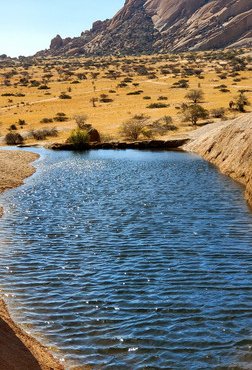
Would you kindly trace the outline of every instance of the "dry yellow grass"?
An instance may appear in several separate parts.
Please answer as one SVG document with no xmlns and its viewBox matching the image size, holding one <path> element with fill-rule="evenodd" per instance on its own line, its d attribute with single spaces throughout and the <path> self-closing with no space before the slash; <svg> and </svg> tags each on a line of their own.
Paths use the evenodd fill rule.
<svg viewBox="0 0 252 370">
<path fill-rule="evenodd" d="M 166 137 L 187 132 L 193 128 L 188 124 L 183 122 L 179 107 L 186 101 L 185 96 L 188 90 L 183 88 L 172 88 L 173 84 L 183 78 L 188 79 L 189 89 L 203 89 L 205 96 L 201 106 L 209 110 L 221 107 L 228 108 L 230 102 L 237 95 L 239 90 L 247 90 L 246 95 L 252 102 L 252 73 L 248 62 L 245 70 L 238 72 L 238 76 L 230 76 L 234 69 L 230 61 L 217 57 L 219 52 L 194 54 L 193 59 L 190 54 L 159 56 L 150 56 L 119 58 L 112 57 L 89 59 L 82 58 L 60 59 L 51 59 L 35 61 L 13 62 L 11 66 L 1 65 L 0 122 L 0 135 L 4 136 L 8 132 L 10 125 L 15 124 L 19 132 L 24 134 L 35 129 L 57 127 L 59 134 L 57 141 L 64 141 L 75 126 L 74 115 L 88 115 L 88 121 L 104 135 L 120 139 L 119 129 L 122 123 L 134 115 L 142 113 L 149 115 L 153 121 L 167 115 L 171 116 L 179 129 L 175 132 L 167 133 Z M 70 119 L 66 122 L 39 123 L 44 118 L 53 118 L 58 112 L 64 112 Z M 147 108 L 148 104 L 158 102 L 159 96 L 166 96 L 167 100 L 159 101 L 170 105 L 165 108 L 151 109 Z M 90 100 L 95 97 L 99 100 L 101 94 L 107 94 L 113 101 L 109 103 L 97 102 L 95 108 Z M 185 69 L 197 70 L 201 68 L 203 78 L 199 78 L 194 74 L 183 77 Z M 30 87 L 33 80 L 49 86 L 50 90 L 40 90 L 36 87 Z M 229 92 L 224 93 L 214 87 L 222 84 L 226 85 Z M 117 87 L 127 77 L 133 78 L 125 87 Z M 70 95 L 72 99 L 59 99 L 59 96 L 63 91 Z M 139 75 L 139 66 L 147 68 L 147 75 Z M 21 78 L 28 78 L 28 86 L 22 86 Z M 231 118 L 239 113 L 227 111 L 226 115 Z M 137 90 L 144 91 L 139 95 L 126 95 Z M 26 125 L 21 128 L 18 124 L 19 119 L 26 121 Z M 79 73 L 85 74 L 87 79 L 81 80 L 77 77 Z M 23 94 L 26 96 L 1 96 L 5 94 Z M 11 86 L 6 86 L 9 74 L 13 75 L 9 78 Z M 228 75 L 224 80 L 219 77 L 224 74 Z M 161 70 L 167 70 L 168 74 L 164 75 Z M 150 96 L 151 100 L 144 100 L 146 96 Z M 116 78 L 107 75 L 118 74 Z M 95 79 L 95 73 L 99 73 Z M 79 83 L 73 83 L 76 79 Z M 54 137 L 49 141 L 55 141 Z M 209 55 L 214 55 L 210 59 Z"/>
</svg>

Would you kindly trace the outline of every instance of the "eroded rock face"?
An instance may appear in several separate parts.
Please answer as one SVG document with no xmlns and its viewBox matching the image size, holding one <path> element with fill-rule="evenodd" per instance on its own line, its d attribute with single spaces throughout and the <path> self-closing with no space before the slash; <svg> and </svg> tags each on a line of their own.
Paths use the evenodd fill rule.
<svg viewBox="0 0 252 370">
<path fill-rule="evenodd" d="M 191 141 L 183 147 L 184 149 L 198 154 L 217 166 L 223 172 L 246 186 L 246 198 L 251 206 L 252 208 L 252 112 L 234 120 L 229 121 L 206 126 L 192 133 Z"/>
<path fill-rule="evenodd" d="M 62 39 L 59 35 L 52 40 L 50 48 L 44 55 L 76 55 L 81 54 L 88 55 L 133 54 L 173 51 L 198 50 L 238 46 L 252 46 L 252 0 L 126 0 L 123 7 L 111 20 L 95 21 L 90 31 L 83 31 L 80 37 Z"/>
<path fill-rule="evenodd" d="M 50 49 L 52 50 L 56 50 L 60 49 L 63 45 L 63 40 L 60 35 L 57 35 L 56 37 L 51 40 Z"/>
<path fill-rule="evenodd" d="M 159 29 L 161 33 L 163 46 L 164 50 L 181 51 L 179 50 L 195 49 L 199 50 L 232 46 L 238 43 L 241 45 L 252 44 L 252 2 L 245 0 L 161 0 L 148 0 L 145 5 L 147 13 L 151 16 L 155 27 Z"/>
</svg>

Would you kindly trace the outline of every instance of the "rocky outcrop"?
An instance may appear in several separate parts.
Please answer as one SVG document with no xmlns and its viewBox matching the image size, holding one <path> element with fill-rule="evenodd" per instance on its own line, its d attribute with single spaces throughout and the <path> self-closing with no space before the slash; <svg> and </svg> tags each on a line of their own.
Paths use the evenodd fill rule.
<svg viewBox="0 0 252 370">
<path fill-rule="evenodd" d="M 161 33 L 161 38 L 158 42 L 160 49 L 171 51 L 192 50 L 196 49 L 199 50 L 232 46 L 237 43 L 241 45 L 252 45 L 252 3 L 246 0 L 162 0 L 148 0 L 146 4 L 146 11 L 152 18 L 154 25 Z"/>
<path fill-rule="evenodd" d="M 100 143 L 101 141 L 99 132 L 95 128 L 91 128 L 88 132 L 89 140 L 91 142 L 95 142 Z"/>
<path fill-rule="evenodd" d="M 252 46 L 252 2 L 248 0 L 126 0 L 123 7 L 111 20 L 99 21 L 94 22 L 91 30 L 82 32 L 80 37 L 62 39 L 58 34 L 52 41 L 49 50 L 37 54 L 40 55 L 87 55 L 132 54 L 173 51 L 196 50 L 240 46 Z"/>
<path fill-rule="evenodd" d="M 91 142 L 82 146 L 81 150 L 91 150 L 108 149 L 117 150 L 126 149 L 149 150 L 174 150 L 178 149 L 188 141 L 188 138 L 174 138 L 176 139 L 164 140 L 150 140 L 130 142 Z M 54 150 L 74 150 L 76 149 L 74 145 L 66 142 L 67 143 L 54 143 L 49 145 L 48 148 Z"/>
<path fill-rule="evenodd" d="M 234 120 L 228 121 L 221 124 L 219 123 L 215 124 L 199 129 L 192 133 L 190 142 L 183 147 L 185 150 L 195 152 L 214 164 L 224 173 L 230 176 L 244 185 L 246 189 L 246 198 L 252 207 L 252 112 Z"/>
</svg>

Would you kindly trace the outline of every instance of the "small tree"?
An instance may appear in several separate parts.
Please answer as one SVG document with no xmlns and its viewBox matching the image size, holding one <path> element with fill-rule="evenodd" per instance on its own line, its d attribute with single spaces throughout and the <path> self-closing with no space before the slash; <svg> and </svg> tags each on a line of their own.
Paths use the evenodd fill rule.
<svg viewBox="0 0 252 370">
<path fill-rule="evenodd" d="M 191 101 L 195 104 L 196 104 L 204 98 L 204 92 L 200 89 L 192 89 L 194 90 L 190 90 L 186 95 L 185 98 Z"/>
<path fill-rule="evenodd" d="M 208 111 L 201 106 L 197 104 L 193 104 L 183 109 L 184 121 L 187 122 L 191 122 L 193 126 L 194 125 L 197 125 L 198 120 L 201 119 L 205 119 L 209 117 L 209 115 Z"/>
<path fill-rule="evenodd" d="M 136 115 L 124 123 L 123 124 L 120 130 L 120 132 L 124 138 L 131 140 L 137 140 L 141 134 L 145 135 L 145 129 L 148 123 L 149 118 L 150 117 L 143 114 L 139 115 Z M 149 129 L 148 131 L 148 136 L 149 134 Z"/>
<path fill-rule="evenodd" d="M 247 97 L 244 93 L 244 92 L 241 91 L 239 95 L 236 99 L 234 103 L 236 108 L 239 112 L 245 112 L 245 106 L 249 106 L 250 104 L 250 103 Z"/>
<path fill-rule="evenodd" d="M 90 103 L 91 102 L 93 107 L 96 107 L 96 102 L 99 100 L 95 97 L 93 97 L 90 99 Z"/>
</svg>

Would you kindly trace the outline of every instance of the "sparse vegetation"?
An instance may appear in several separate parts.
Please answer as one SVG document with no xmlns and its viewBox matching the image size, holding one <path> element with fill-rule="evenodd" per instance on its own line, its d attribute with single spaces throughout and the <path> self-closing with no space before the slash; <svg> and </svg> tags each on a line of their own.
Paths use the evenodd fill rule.
<svg viewBox="0 0 252 370">
<path fill-rule="evenodd" d="M 211 116 L 214 118 L 222 118 L 222 120 L 225 116 L 225 112 L 226 112 L 225 108 L 221 107 L 221 108 L 212 109 L 211 112 Z"/>
<path fill-rule="evenodd" d="M 35 139 L 36 140 L 45 140 L 49 137 L 57 137 L 58 135 L 58 130 L 56 128 L 52 128 L 50 129 L 46 129 L 34 130 L 30 132 L 31 137 Z"/>
<path fill-rule="evenodd" d="M 152 103 L 147 106 L 147 108 L 152 109 L 166 108 L 170 106 L 168 104 L 156 102 L 157 103 Z"/>
<path fill-rule="evenodd" d="M 59 96 L 60 99 L 72 99 L 72 97 L 68 94 L 65 92 L 61 92 L 61 94 Z"/>
<path fill-rule="evenodd" d="M 146 130 L 149 120 L 150 117 L 143 114 L 139 114 L 141 115 L 136 115 L 134 116 L 130 119 L 123 123 L 123 124 L 120 130 L 121 135 L 125 138 L 129 140 L 138 140 L 140 136 L 141 135 L 146 136 L 146 135 L 149 130 Z"/>
<path fill-rule="evenodd" d="M 248 49 L 201 52 L 189 52 L 178 55 L 172 54 L 164 54 L 129 57 L 123 56 L 88 58 L 80 57 L 43 59 L 27 58 L 23 57 L 15 60 L 5 59 L 1 60 L 1 73 L 0 77 L 1 89 L 0 101 L 1 113 L 1 132 L 3 139 L 7 133 L 21 131 L 27 142 L 34 140 L 33 136 L 27 137 L 27 132 L 43 130 L 45 125 L 50 131 L 57 123 L 59 141 L 65 141 L 70 131 L 76 127 L 75 115 L 88 115 L 90 122 L 85 122 L 82 128 L 87 131 L 93 126 L 105 135 L 113 136 L 116 141 L 122 138 L 120 127 L 132 117 L 142 114 L 150 116 L 148 123 L 139 136 L 140 139 L 160 135 L 169 138 L 176 129 L 179 134 L 192 129 L 199 124 L 204 124 L 204 118 L 198 118 L 196 124 L 190 119 L 185 122 L 184 109 L 196 104 L 208 111 L 213 122 L 223 119 L 231 119 L 235 116 L 251 111 L 250 102 L 252 98 L 252 59 L 247 56 Z M 166 125 L 163 119 L 164 115 L 172 118 L 172 122 Z M 188 103 L 184 104 L 186 94 Z M 48 135 L 47 140 L 53 140 Z"/>
</svg>

